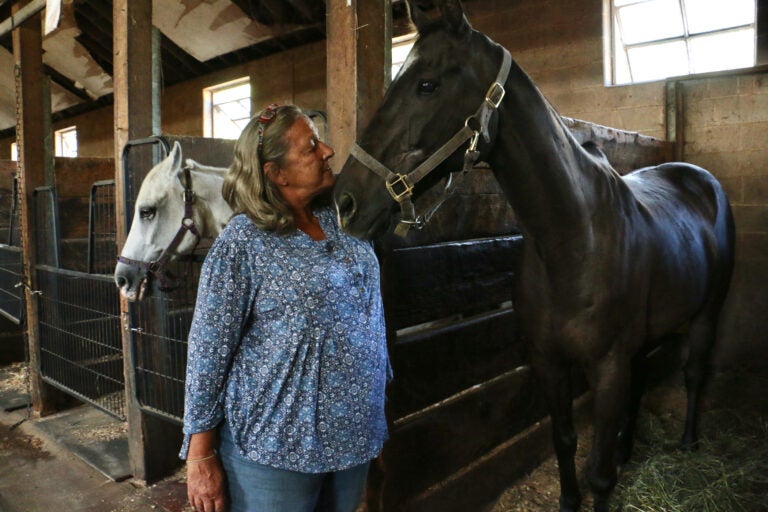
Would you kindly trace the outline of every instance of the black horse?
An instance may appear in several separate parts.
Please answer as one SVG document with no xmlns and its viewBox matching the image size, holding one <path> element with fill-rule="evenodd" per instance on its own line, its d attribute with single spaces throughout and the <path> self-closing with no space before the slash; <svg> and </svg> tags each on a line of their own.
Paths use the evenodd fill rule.
<svg viewBox="0 0 768 512">
<path fill-rule="evenodd" d="M 380 235 L 400 210 L 401 227 L 420 223 L 411 200 L 455 169 L 469 169 L 476 158 L 488 162 L 516 214 L 526 242 L 514 297 L 521 333 L 530 345 L 531 363 L 548 401 L 561 482 L 560 511 L 577 511 L 581 502 L 573 459 L 577 441 L 573 425 L 569 370 L 574 363 L 582 366 L 594 395 L 594 441 L 587 471 L 596 511 L 606 511 L 619 465 L 629 457 L 641 391 L 634 366 L 649 343 L 685 326 L 689 351 L 684 370 L 689 403 L 682 445 L 690 449 L 697 444 L 696 409 L 719 313 L 728 289 L 733 266 L 734 228 L 729 203 L 719 183 L 705 169 L 685 163 L 666 163 L 620 176 L 594 146 L 581 147 L 525 72 L 512 62 L 506 50 L 470 27 L 459 0 L 439 0 L 440 18 L 433 20 L 410 4 L 411 17 L 419 32 L 418 40 L 371 122 L 354 147 L 333 191 L 341 225 L 352 235 L 369 238 Z"/>
</svg>

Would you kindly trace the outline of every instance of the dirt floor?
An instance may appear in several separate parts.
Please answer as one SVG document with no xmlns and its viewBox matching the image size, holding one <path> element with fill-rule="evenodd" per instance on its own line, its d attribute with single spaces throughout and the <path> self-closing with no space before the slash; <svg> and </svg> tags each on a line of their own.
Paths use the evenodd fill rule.
<svg viewBox="0 0 768 512">
<path fill-rule="evenodd" d="M 118 483 L 108 479 L 50 438 L 27 416 L 24 407 L 9 412 L 0 409 L 0 512 L 47 512 L 51 510 L 73 512 L 191 512 L 185 503 L 184 470 L 148 487 L 128 479 Z M 694 463 L 702 457 L 717 458 L 716 463 L 725 467 L 736 464 L 747 466 L 739 457 L 768 460 L 768 399 L 765 392 L 768 376 L 729 372 L 716 375 L 703 404 L 702 437 L 715 442 L 704 445 L 691 459 Z M 699 512 L 718 511 L 767 512 L 768 506 L 768 467 L 762 469 L 762 479 L 747 481 L 748 492 L 754 492 L 730 508 L 719 507 L 716 500 L 724 500 L 722 493 L 714 497 L 715 508 L 678 508 L 639 504 L 632 488 L 649 462 L 677 453 L 676 442 L 682 430 L 685 399 L 680 376 L 676 375 L 652 388 L 644 399 L 635 454 L 629 464 L 622 470 L 615 500 L 616 509 L 625 512 Z M 535 470 L 512 484 L 490 508 L 489 512 L 556 512 L 559 493 L 556 462 L 552 456 Z M 25 390 L 25 368 L 21 364 L 0 368 L 0 397 Z M 735 431 L 727 420 L 754 436 L 757 443 L 749 445 L 747 454 L 734 452 L 722 442 L 722 438 L 730 438 Z M 125 434 L 123 425 L 118 424 L 79 433 L 82 441 L 109 441 Z M 590 443 L 591 429 L 587 426 L 580 430 L 577 465 L 582 475 Z M 739 474 L 735 471 L 717 479 L 725 482 L 726 492 L 737 493 Z M 591 510 L 591 497 L 582 476 L 583 511 Z M 678 470 L 674 467 L 660 478 L 670 481 Z M 702 484 L 708 488 L 717 488 L 718 480 Z"/>
</svg>

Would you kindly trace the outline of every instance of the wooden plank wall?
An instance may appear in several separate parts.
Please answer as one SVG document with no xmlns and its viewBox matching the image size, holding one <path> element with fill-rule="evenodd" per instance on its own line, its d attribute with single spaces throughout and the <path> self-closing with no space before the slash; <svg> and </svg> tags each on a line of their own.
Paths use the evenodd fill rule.
<svg viewBox="0 0 768 512">
<path fill-rule="evenodd" d="M 394 379 L 388 389 L 388 416 L 391 436 L 369 477 L 368 511 L 412 510 L 421 512 L 481 510 L 513 479 L 536 465 L 550 448 L 549 437 L 538 423 L 546 414 L 528 366 L 526 346 L 517 336 L 512 288 L 523 243 L 513 214 L 490 169 L 482 164 L 467 177 L 459 193 L 447 201 L 424 230 L 410 233 L 405 240 L 389 235 L 376 243 L 382 267 L 383 292 Z M 672 145 L 653 138 L 577 120 L 563 119 L 580 142 L 595 141 L 619 172 L 671 160 Z M 416 204 L 429 203 L 430 191 Z"/>
</svg>

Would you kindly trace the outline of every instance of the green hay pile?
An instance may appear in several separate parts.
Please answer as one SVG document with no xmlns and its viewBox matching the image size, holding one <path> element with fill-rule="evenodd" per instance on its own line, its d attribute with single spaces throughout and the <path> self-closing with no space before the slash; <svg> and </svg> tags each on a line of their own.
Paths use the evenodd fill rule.
<svg viewBox="0 0 768 512">
<path fill-rule="evenodd" d="M 662 416 L 646 411 L 639 419 L 638 438 L 632 459 L 622 472 L 612 502 L 616 505 L 624 504 L 621 512 L 768 512 L 768 415 L 763 411 L 748 408 L 720 407 L 703 412 L 700 419 L 701 441 L 698 451 L 686 452 L 678 449 L 676 441 L 682 433 L 682 421 L 668 413 Z M 731 394 L 731 403 L 739 402 L 742 394 Z M 766 399 L 761 397 L 762 406 L 766 404 Z M 761 387 L 761 395 L 767 387 Z"/>
</svg>

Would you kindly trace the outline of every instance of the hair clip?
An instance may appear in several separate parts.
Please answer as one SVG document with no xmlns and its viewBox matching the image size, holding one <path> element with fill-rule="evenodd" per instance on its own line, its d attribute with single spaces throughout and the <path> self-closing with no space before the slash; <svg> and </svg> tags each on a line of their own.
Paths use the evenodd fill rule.
<svg viewBox="0 0 768 512">
<path fill-rule="evenodd" d="M 262 148 L 263 142 L 263 136 L 265 125 L 271 121 L 276 115 L 276 111 L 279 106 L 279 104 L 271 104 L 261 112 L 258 118 L 258 145 L 257 149 L 260 154 Z"/>
</svg>

